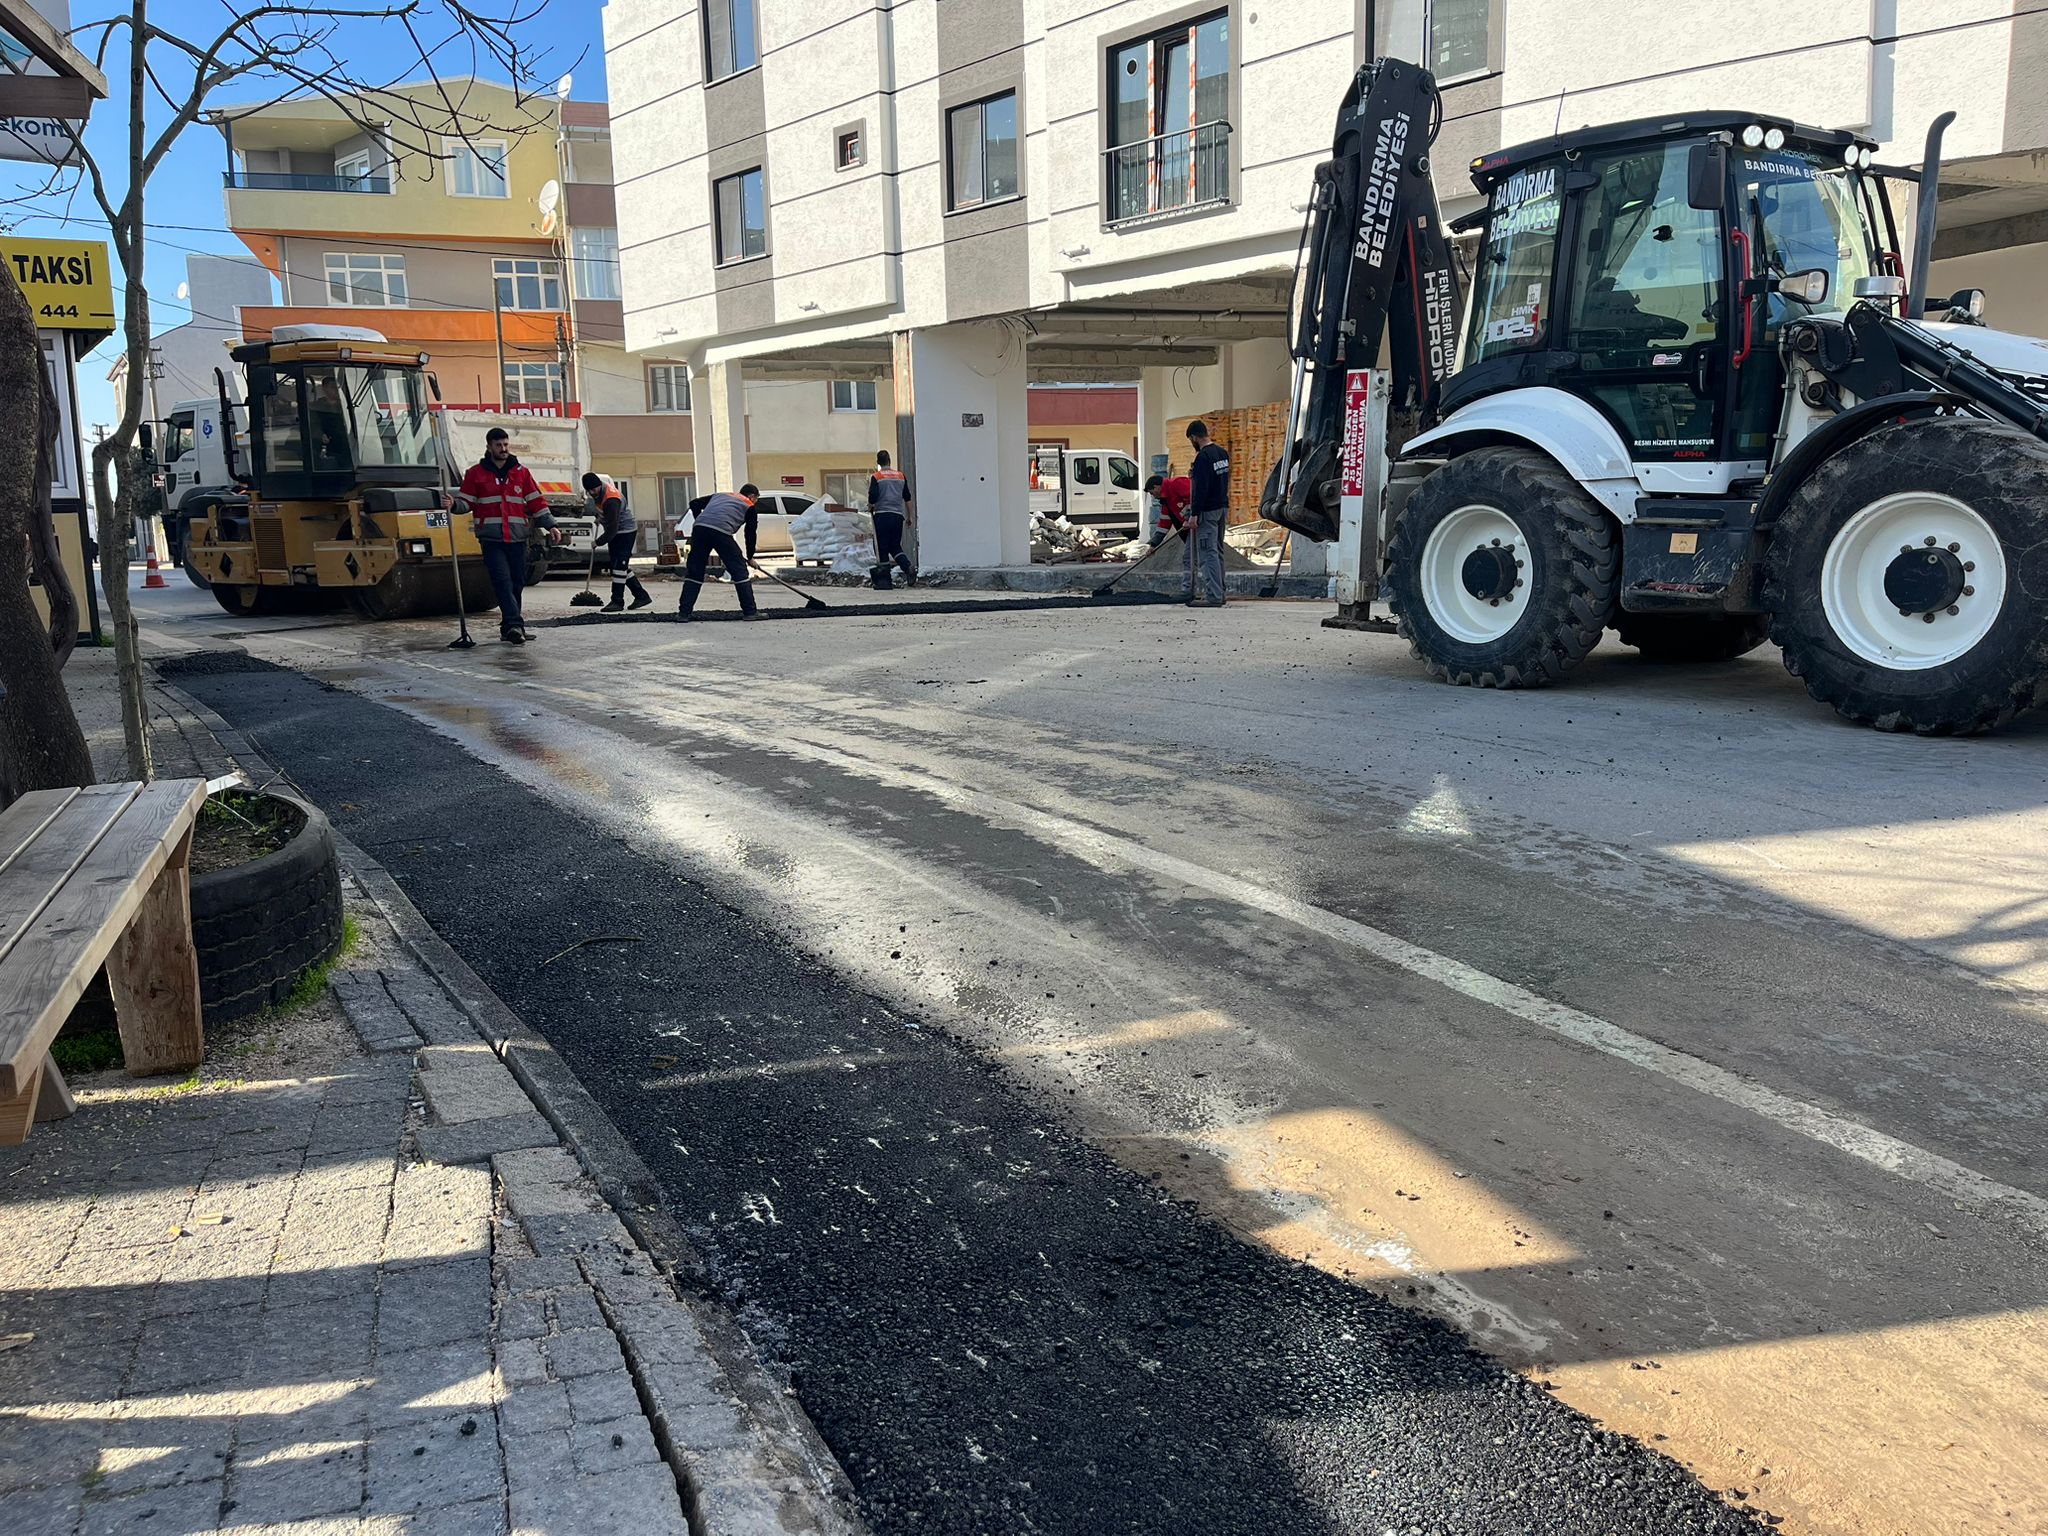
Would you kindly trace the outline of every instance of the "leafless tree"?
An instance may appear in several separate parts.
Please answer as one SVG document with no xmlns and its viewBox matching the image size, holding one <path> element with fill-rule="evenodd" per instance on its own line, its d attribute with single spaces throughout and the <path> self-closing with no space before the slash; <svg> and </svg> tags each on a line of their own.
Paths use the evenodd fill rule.
<svg viewBox="0 0 2048 1536">
<path fill-rule="evenodd" d="M 209 37 L 185 38 L 151 21 L 148 0 L 132 0 L 129 11 L 76 29 L 73 40 L 101 66 L 128 83 L 125 143 L 119 157 L 99 158 L 78 139 L 76 172 L 55 174 L 40 196 L 66 197 L 85 187 L 107 222 L 116 264 L 124 280 L 122 323 L 126 360 L 117 423 L 91 453 L 102 575 L 117 654 L 128 772 L 141 779 L 151 775 L 147 710 L 128 580 L 130 537 L 142 491 L 137 446 L 151 334 L 145 267 L 148 181 L 185 131 L 206 115 L 227 121 L 294 99 L 324 99 L 366 134 L 381 141 L 400 174 L 430 174 L 449 157 L 448 141 L 530 132 L 551 124 L 552 98 L 536 90 L 548 50 L 536 45 L 547 0 L 498 0 L 503 10 L 481 10 L 461 0 L 408 0 L 369 6 L 259 3 L 242 10 L 224 0 L 221 28 Z M 0 610 L 27 599 L 25 582 L 9 581 L 12 551 L 0 549 Z M 515 94 L 509 114 L 498 96 L 473 92 L 469 82 L 480 75 L 503 78 Z M 21 444 L 0 444 L 0 478 L 15 470 Z M 7 540 L 8 485 L 0 485 L 0 545 Z M 54 687 L 63 704 L 54 665 L 47 680 L 23 679 L 29 690 Z M 0 360 L 0 386 L 21 371 L 14 359 Z M 222 109 L 218 99 L 231 87 L 249 98 Z M 0 761 L 18 756 L 19 742 L 0 741 Z M 18 341 L 0 314 L 0 347 Z M 392 70 L 388 76 L 366 72 L 368 59 Z M 0 613 L 0 646 L 14 630 Z M 11 729 L 10 712 L 0 709 L 0 733 Z M 31 328 L 27 354 L 41 370 Z"/>
</svg>

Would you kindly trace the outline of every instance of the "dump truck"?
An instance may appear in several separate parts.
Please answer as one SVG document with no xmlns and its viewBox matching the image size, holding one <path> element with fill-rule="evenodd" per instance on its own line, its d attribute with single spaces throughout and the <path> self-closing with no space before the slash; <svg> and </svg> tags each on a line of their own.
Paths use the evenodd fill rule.
<svg viewBox="0 0 2048 1536">
<path fill-rule="evenodd" d="M 1729 660 L 1772 641 L 1815 699 L 1878 729 L 1964 734 L 2005 724 L 2048 692 L 2048 344 L 1983 326 L 1983 293 L 1929 294 L 1944 115 L 1930 129 L 1919 169 L 1882 165 L 1868 136 L 1739 111 L 1703 111 L 1562 131 L 1470 162 L 1482 207 L 1446 228 L 1429 167 L 1442 105 L 1428 71 L 1394 59 L 1362 68 L 1339 109 L 1331 159 L 1318 166 L 1294 293 L 1291 447 L 1265 483 L 1261 515 L 1336 548 L 1337 627 L 1395 629 L 1432 676 L 1462 686 L 1521 688 L 1562 681 L 1610 631 L 1647 656 L 1680 664 Z M 1915 255 L 1908 271 L 1886 187 L 1899 179 L 1918 184 Z M 1451 238 L 1475 231 L 1478 245 L 1467 303 Z"/>
</svg>

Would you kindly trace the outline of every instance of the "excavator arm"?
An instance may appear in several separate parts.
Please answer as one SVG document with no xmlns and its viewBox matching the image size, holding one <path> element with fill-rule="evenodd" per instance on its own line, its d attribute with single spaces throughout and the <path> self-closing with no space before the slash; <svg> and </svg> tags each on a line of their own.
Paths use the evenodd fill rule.
<svg viewBox="0 0 2048 1536">
<path fill-rule="evenodd" d="M 1392 410 L 1432 425 L 1441 387 L 1455 369 L 1461 294 L 1430 173 L 1429 151 L 1441 118 L 1435 81 L 1427 71 L 1401 60 L 1381 59 L 1359 70 L 1339 111 L 1330 159 L 1318 166 L 1296 266 L 1292 311 L 1295 372 L 1290 415 L 1291 446 L 1267 479 L 1260 514 L 1317 542 L 1337 538 L 1347 379 L 1350 370 L 1380 367 L 1385 346 L 1393 380 Z"/>
</svg>

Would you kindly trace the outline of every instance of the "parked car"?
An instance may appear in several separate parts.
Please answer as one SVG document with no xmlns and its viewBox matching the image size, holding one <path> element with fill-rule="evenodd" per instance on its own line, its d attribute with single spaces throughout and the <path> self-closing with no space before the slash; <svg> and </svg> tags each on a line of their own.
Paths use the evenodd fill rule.
<svg viewBox="0 0 2048 1536">
<path fill-rule="evenodd" d="M 790 554 L 794 547 L 789 525 L 791 519 L 802 514 L 815 504 L 837 505 L 827 497 L 794 491 L 767 491 L 758 499 L 756 505 L 758 516 L 756 554 Z M 686 537 L 694 518 L 687 513 L 675 527 L 678 541 Z"/>
</svg>

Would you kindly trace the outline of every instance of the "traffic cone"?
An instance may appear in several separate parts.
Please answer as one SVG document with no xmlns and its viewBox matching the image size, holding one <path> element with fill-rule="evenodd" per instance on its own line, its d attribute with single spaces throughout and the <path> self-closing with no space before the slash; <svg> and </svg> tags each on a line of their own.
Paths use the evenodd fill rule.
<svg viewBox="0 0 2048 1536">
<path fill-rule="evenodd" d="M 149 590 L 168 589 L 169 585 L 162 573 L 156 551 L 156 531 L 152 528 L 147 530 L 147 544 L 148 550 L 146 575 L 143 587 Z"/>
</svg>

